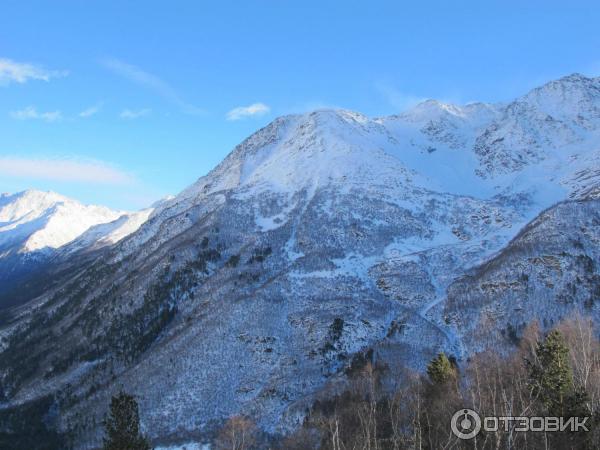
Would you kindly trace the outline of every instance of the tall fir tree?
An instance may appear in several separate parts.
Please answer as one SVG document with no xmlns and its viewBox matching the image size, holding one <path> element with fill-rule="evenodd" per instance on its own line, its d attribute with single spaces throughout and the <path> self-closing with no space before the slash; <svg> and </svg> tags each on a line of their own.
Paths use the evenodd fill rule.
<svg viewBox="0 0 600 450">
<path fill-rule="evenodd" d="M 456 370 L 446 355 L 442 352 L 432 359 L 427 368 L 427 373 L 432 383 L 439 385 L 444 384 L 456 378 Z"/>
<path fill-rule="evenodd" d="M 530 376 L 532 389 L 550 413 L 561 417 L 569 413 L 569 401 L 573 399 L 574 389 L 572 368 L 569 363 L 569 349 L 562 334 L 558 330 L 554 330 L 547 335 L 544 342 L 538 343 L 535 353 L 536 361 L 530 364 Z"/>
<path fill-rule="evenodd" d="M 139 411 L 137 402 L 134 397 L 121 391 L 118 395 L 112 397 L 110 407 L 110 411 L 105 420 L 105 424 L 106 436 L 103 441 L 103 450 L 150 450 L 151 448 L 147 439 L 141 434 L 140 429 Z"/>
</svg>

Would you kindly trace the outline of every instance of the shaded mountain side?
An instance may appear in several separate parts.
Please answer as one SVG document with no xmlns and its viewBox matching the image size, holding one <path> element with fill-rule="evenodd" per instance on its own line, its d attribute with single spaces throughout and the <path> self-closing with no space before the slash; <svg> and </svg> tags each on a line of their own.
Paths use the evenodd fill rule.
<svg viewBox="0 0 600 450">
<path fill-rule="evenodd" d="M 3 271 L 0 277 L 0 323 L 3 323 L 2 317 L 10 314 L 7 309 L 16 307 L 20 305 L 26 304 L 31 300 L 43 294 L 52 285 L 53 277 L 51 273 L 51 269 L 46 260 L 24 262 L 18 257 L 14 258 L 10 257 L 4 260 L 2 265 Z"/>
<path fill-rule="evenodd" d="M 0 409 L 0 449 L 20 449 L 61 450 L 65 448 L 65 438 L 56 431 L 56 415 L 57 411 L 54 407 L 54 399 L 50 397 L 44 397 L 13 407 Z"/>
<path fill-rule="evenodd" d="M 107 249 L 88 250 L 75 253 L 66 258 L 55 255 L 46 257 L 38 261 L 30 261 L 25 263 L 19 258 L 12 260 L 8 258 L 2 262 L 7 266 L 10 265 L 13 270 L 1 278 L 0 291 L 0 326 L 8 323 L 12 320 L 16 320 L 23 314 L 27 314 L 34 305 L 37 298 L 59 286 L 65 285 L 76 274 L 84 270 L 105 253 Z"/>
<path fill-rule="evenodd" d="M 33 257 L 25 261 L 21 255 L 11 255 L 3 258 L 0 264 L 0 315 L 2 310 L 26 303 L 30 300 L 42 294 L 45 290 L 48 283 L 44 276 L 44 271 L 48 268 L 45 257 L 40 259 Z"/>
<path fill-rule="evenodd" d="M 14 194 L 0 194 L 0 310 L 20 305 L 42 294 L 49 286 L 58 281 L 55 273 L 64 265 L 76 265 L 89 260 L 84 254 L 91 253 L 112 245 L 137 229 L 146 220 L 153 210 L 152 208 L 133 213 L 114 211 L 104 207 L 92 205 L 84 205 L 74 200 L 55 193 L 30 190 Z"/>
</svg>

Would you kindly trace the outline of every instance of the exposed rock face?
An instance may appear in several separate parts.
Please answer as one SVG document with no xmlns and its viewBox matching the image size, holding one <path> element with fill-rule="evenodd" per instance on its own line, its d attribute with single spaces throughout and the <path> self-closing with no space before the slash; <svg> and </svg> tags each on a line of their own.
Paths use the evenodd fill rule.
<svg viewBox="0 0 600 450">
<path fill-rule="evenodd" d="M 372 349 L 376 358 L 420 369 L 441 348 L 461 359 L 491 342 L 506 345 L 521 323 L 537 316 L 554 320 L 582 304 L 595 312 L 597 251 L 596 200 L 600 169 L 598 80 L 573 75 L 551 83 L 506 106 L 475 104 L 461 107 L 430 101 L 402 115 L 374 120 L 350 111 L 322 111 L 277 119 L 239 145 L 217 168 L 179 195 L 159 206 L 139 229 L 82 266 L 76 251 L 57 269 L 52 285 L 25 307 L 5 312 L 0 330 L 0 396 L 5 408 L 56 394 L 53 425 L 82 449 L 100 441 L 99 423 L 114 391 L 122 387 L 139 397 L 143 422 L 151 438 L 164 441 L 191 438 L 208 432 L 232 413 L 251 414 L 266 432 L 283 432 L 299 423 L 313 395 L 327 383 L 342 378 L 354 355 Z M 512 241 L 519 231 L 544 209 L 567 198 L 590 200 L 562 204 L 542 214 Z M 569 246 L 563 256 L 557 254 L 562 238 Z M 578 275 L 582 281 L 569 298 Z"/>
</svg>

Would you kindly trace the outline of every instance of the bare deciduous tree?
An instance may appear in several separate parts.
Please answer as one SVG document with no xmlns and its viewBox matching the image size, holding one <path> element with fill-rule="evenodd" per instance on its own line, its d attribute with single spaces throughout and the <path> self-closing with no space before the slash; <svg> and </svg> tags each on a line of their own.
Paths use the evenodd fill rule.
<svg viewBox="0 0 600 450">
<path fill-rule="evenodd" d="M 218 436 L 216 443 L 216 448 L 219 450 L 246 450 L 252 448 L 256 442 L 256 426 L 250 419 L 243 416 L 233 416 L 228 420 Z"/>
</svg>

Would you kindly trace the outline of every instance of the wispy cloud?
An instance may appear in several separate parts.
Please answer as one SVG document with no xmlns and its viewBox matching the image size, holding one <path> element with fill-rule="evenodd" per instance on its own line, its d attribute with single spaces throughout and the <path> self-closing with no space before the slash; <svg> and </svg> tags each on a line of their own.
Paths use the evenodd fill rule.
<svg viewBox="0 0 600 450">
<path fill-rule="evenodd" d="M 100 110 L 103 104 L 99 103 L 95 105 L 88 108 L 84 110 L 79 113 L 79 117 L 84 118 L 88 118 L 96 114 L 97 114 Z"/>
<path fill-rule="evenodd" d="M 22 63 L 4 58 L 0 58 L 0 86 L 5 86 L 11 83 L 16 83 L 23 84 L 30 80 L 37 80 L 48 81 L 52 78 L 67 76 L 68 72 L 64 71 L 48 70 L 42 67 L 28 63 Z"/>
<path fill-rule="evenodd" d="M 131 120 L 143 117 L 148 115 L 151 113 L 151 109 L 144 108 L 146 109 L 132 110 L 128 109 L 124 109 L 119 115 L 122 119 L 126 119 Z"/>
<path fill-rule="evenodd" d="M 385 83 L 376 83 L 375 88 L 397 112 L 402 112 L 426 100 L 426 98 L 421 97 L 399 90 L 393 86 Z"/>
<path fill-rule="evenodd" d="M 262 103 L 255 103 L 248 106 L 243 106 L 237 107 L 229 111 L 226 115 L 227 120 L 233 121 L 238 120 L 249 117 L 258 116 L 262 116 L 270 111 L 270 107 Z"/>
<path fill-rule="evenodd" d="M 77 182 L 108 185 L 125 185 L 135 183 L 135 177 L 102 161 L 90 160 L 83 160 L 76 158 L 25 158 L 8 156 L 0 158 L 0 174 L 9 177 L 18 177 L 65 182 Z"/>
<path fill-rule="evenodd" d="M 10 112 L 11 117 L 18 120 L 42 120 L 48 122 L 53 122 L 61 120 L 63 118 L 61 112 L 57 110 L 48 112 L 38 112 L 36 108 L 32 106 L 29 106 L 21 110 Z"/>
<path fill-rule="evenodd" d="M 314 99 L 294 104 L 288 107 L 283 109 L 283 112 L 287 114 L 302 114 L 319 110 L 342 110 L 346 108 L 337 104 L 332 103 L 322 100 Z"/>
<path fill-rule="evenodd" d="M 203 110 L 192 105 L 183 100 L 179 93 L 169 84 L 157 76 L 143 70 L 136 66 L 117 59 L 108 58 L 101 61 L 102 65 L 116 74 L 152 91 L 156 94 L 180 108 L 184 112 L 190 114 L 198 114 L 203 112 Z"/>
</svg>

